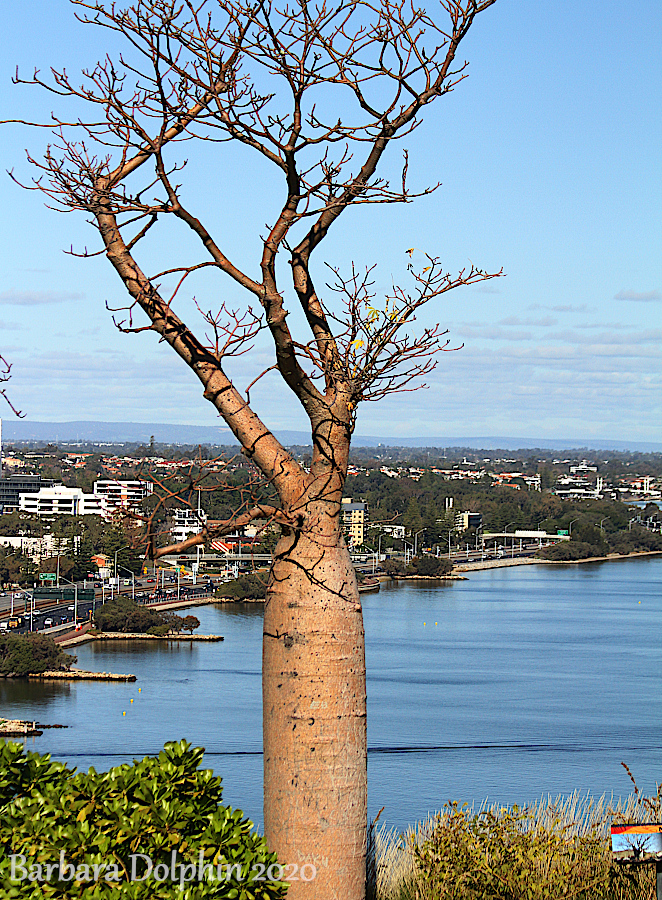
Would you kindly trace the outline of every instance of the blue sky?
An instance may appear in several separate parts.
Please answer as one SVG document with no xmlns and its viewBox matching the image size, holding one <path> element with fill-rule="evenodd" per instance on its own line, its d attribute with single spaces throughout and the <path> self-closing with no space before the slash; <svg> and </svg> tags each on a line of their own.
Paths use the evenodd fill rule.
<svg viewBox="0 0 662 900">
<path fill-rule="evenodd" d="M 488 435 L 662 441 L 662 320 L 660 52 L 662 7 L 657 0 L 606 0 L 602 4 L 561 0 L 500 0 L 478 20 L 462 50 L 471 75 L 452 94 L 428 108 L 424 123 L 407 141 L 412 187 L 442 182 L 440 190 L 407 206 L 363 207 L 350 212 L 329 237 L 322 257 L 331 264 L 377 264 L 377 287 L 387 290 L 392 278 L 403 280 L 410 246 L 440 256 L 452 271 L 471 261 L 489 270 L 504 268 L 507 278 L 448 294 L 419 320 L 442 323 L 463 350 L 442 356 L 426 390 L 363 406 L 359 415 L 358 433 L 389 436 Z M 1 350 L 13 362 L 12 399 L 33 421 L 94 420 L 214 424 L 216 412 L 203 400 L 197 380 L 151 335 L 126 336 L 116 332 L 104 304 L 122 305 L 123 288 L 104 258 L 84 262 L 63 254 L 64 249 L 98 248 L 98 239 L 81 214 L 63 215 L 45 209 L 40 195 L 22 191 L 7 176 L 0 178 L 0 302 Z M 26 76 L 34 67 L 65 66 L 72 73 L 113 50 L 105 33 L 77 24 L 67 0 L 26 0 L 3 11 L 4 38 L 0 52 L 2 118 L 45 117 L 53 107 L 65 111 L 66 101 L 9 82 L 17 64 Z M 255 273 L 259 257 L 257 236 L 276 211 L 281 188 L 247 150 L 221 146 L 201 155 L 186 190 L 197 215 L 211 222 L 227 254 Z M 253 393 L 256 409 L 271 427 L 305 430 L 305 419 L 276 376 L 267 376 Z M 38 155 L 47 141 L 46 133 L 13 125 L 0 127 L 1 167 L 28 179 L 24 149 Z M 241 387 L 271 361 L 266 342 L 229 369 Z M 198 300 L 208 308 L 234 294 L 228 284 L 201 279 L 195 287 Z M 172 231 L 161 244 L 148 247 L 146 255 L 170 257 L 183 246 Z M 190 325 L 197 324 L 190 294 L 177 309 Z M 387 166 L 393 173 L 401 159 L 395 147 Z M 251 173 L 246 185 L 237 173 Z"/>
</svg>

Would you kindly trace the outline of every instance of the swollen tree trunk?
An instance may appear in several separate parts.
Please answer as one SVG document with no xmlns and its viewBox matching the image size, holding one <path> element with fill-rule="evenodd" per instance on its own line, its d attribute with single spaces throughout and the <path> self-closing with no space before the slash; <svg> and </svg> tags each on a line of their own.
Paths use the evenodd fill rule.
<svg viewBox="0 0 662 900">
<path fill-rule="evenodd" d="M 263 654 L 264 795 L 265 832 L 270 849 L 277 851 L 279 862 L 290 867 L 314 864 L 317 874 L 313 881 L 292 881 L 287 900 L 362 900 L 365 894 L 365 867 L 367 811 L 365 658 L 363 621 L 356 578 L 349 554 L 337 529 L 337 515 L 334 529 L 325 535 L 312 528 L 285 534 L 276 548 L 265 608 Z M 309 866 L 303 873 L 309 878 L 312 871 Z"/>
</svg>

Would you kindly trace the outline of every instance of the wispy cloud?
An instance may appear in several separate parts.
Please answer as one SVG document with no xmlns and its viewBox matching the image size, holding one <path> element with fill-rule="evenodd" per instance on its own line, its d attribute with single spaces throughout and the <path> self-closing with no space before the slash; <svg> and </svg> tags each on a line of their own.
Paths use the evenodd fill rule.
<svg viewBox="0 0 662 900">
<path fill-rule="evenodd" d="M 570 304 L 547 305 L 535 303 L 537 304 L 532 304 L 527 307 L 527 311 L 534 311 L 545 310 L 560 313 L 564 312 L 577 313 L 593 312 L 596 311 L 596 307 L 591 307 L 586 304 L 575 305 Z"/>
<path fill-rule="evenodd" d="M 489 294 L 499 294 L 502 292 L 490 281 L 484 282 L 475 290 L 478 292 Z"/>
<path fill-rule="evenodd" d="M 623 301 L 644 302 L 656 302 L 662 300 L 662 293 L 658 290 L 654 290 L 646 292 L 637 292 L 633 290 L 622 290 L 616 294 L 615 293 L 614 299 Z"/>
<path fill-rule="evenodd" d="M 492 326 L 482 326 L 465 325 L 453 329 L 451 334 L 460 336 L 464 338 L 477 338 L 486 340 L 507 341 L 529 341 L 533 339 L 533 333 L 528 331 L 515 331 L 508 327 Z"/>
<path fill-rule="evenodd" d="M 85 296 L 81 293 L 75 292 L 49 291 L 23 291 L 10 290 L 0 293 L 0 303 L 6 305 L 29 306 L 60 303 L 71 300 L 80 300 Z"/>
<path fill-rule="evenodd" d="M 528 318 L 522 320 L 515 316 L 510 316 L 501 320 L 496 324 L 506 326 L 549 327 L 557 324 L 557 320 L 555 318 L 548 316 L 540 318 Z"/>
</svg>

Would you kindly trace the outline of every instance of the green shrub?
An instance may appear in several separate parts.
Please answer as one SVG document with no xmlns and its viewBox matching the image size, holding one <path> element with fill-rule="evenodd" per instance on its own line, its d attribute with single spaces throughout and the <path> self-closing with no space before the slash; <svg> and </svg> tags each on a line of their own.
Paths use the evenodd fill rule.
<svg viewBox="0 0 662 900">
<path fill-rule="evenodd" d="M 241 575 L 238 579 L 223 584 L 218 590 L 218 594 L 224 597 L 232 598 L 237 601 L 248 600 L 257 600 L 264 599 L 266 595 L 267 578 L 265 573 L 264 575 L 254 574 Z"/>
<path fill-rule="evenodd" d="M 145 633 L 152 627 L 165 624 L 163 615 L 158 611 L 139 605 L 127 597 L 118 597 L 95 609 L 95 623 L 101 631 L 110 632 Z"/>
<path fill-rule="evenodd" d="M 574 561 L 596 557 L 604 556 L 608 551 L 607 545 L 596 545 L 581 541 L 572 540 L 567 542 L 560 542 L 556 545 L 545 548 L 539 551 L 538 556 L 548 559 L 558 561 Z"/>
<path fill-rule="evenodd" d="M 436 557 L 428 555 L 413 558 L 410 565 L 407 570 L 408 574 L 412 574 L 430 577 L 441 577 L 450 573 L 453 567 L 451 561 L 444 557 Z"/>
<path fill-rule="evenodd" d="M 395 559 L 388 559 L 383 563 L 384 572 L 392 578 L 406 574 L 405 573 L 405 566 L 403 561 Z"/>
<path fill-rule="evenodd" d="M 199 628 L 200 624 L 200 620 L 196 616 L 190 615 L 186 615 L 182 620 L 182 630 L 188 631 L 191 635 L 195 629 Z"/>
<path fill-rule="evenodd" d="M 40 673 L 51 670 L 67 669 L 76 661 L 76 657 L 65 653 L 49 636 L 39 634 L 21 635 L 7 634 L 0 637 L 0 674 L 5 675 L 11 674 L 21 676 Z"/>
<path fill-rule="evenodd" d="M 254 877 L 276 863 L 276 856 L 269 852 L 264 838 L 257 835 L 243 813 L 221 805 L 221 779 L 199 768 L 204 752 L 183 742 L 166 744 L 160 755 L 116 767 L 105 773 L 78 773 L 37 753 L 28 753 L 18 744 L 0 742 L 0 875 L 0 888 L 3 898 L 26 900 L 78 897 L 82 900 L 125 900 L 204 900 L 218 898 L 241 900 L 278 900 L 287 893 L 284 881 L 257 881 Z M 24 867 L 29 874 L 31 865 L 58 864 L 61 855 L 78 877 L 66 881 L 67 869 L 51 871 L 50 881 L 11 880 L 11 855 L 25 856 Z M 175 854 L 175 880 L 138 879 L 145 874 L 141 857 L 135 859 L 137 879 L 131 879 L 132 855 L 143 854 L 156 865 L 170 869 Z M 200 860 L 209 867 L 198 881 Z M 190 862 L 198 871 L 183 871 L 181 866 Z M 277 878 L 281 873 L 275 868 L 270 874 Z M 216 880 L 220 865 L 221 880 Z"/>
<path fill-rule="evenodd" d="M 128 633 L 148 633 L 164 635 L 170 632 L 179 632 L 184 628 L 188 629 L 188 625 L 184 625 L 185 620 L 181 617 L 169 612 L 163 612 L 139 605 L 130 598 L 120 596 L 106 603 L 95 611 L 95 623 L 98 629 L 103 632 Z"/>
</svg>

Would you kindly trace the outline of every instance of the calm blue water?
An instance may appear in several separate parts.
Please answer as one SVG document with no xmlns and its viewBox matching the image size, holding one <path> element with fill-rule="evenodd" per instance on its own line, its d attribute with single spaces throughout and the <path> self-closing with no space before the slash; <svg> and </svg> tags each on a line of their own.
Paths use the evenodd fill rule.
<svg viewBox="0 0 662 900">
<path fill-rule="evenodd" d="M 367 646 L 370 813 L 384 806 L 383 822 L 403 828 L 450 799 L 525 803 L 547 793 L 629 794 L 630 783 L 620 763 L 625 760 L 647 792 L 662 776 L 662 558 L 563 567 L 526 566 L 472 573 L 470 579 L 441 586 L 384 586 L 380 593 L 363 596 Z M 49 730 L 28 745 L 79 767 L 102 768 L 157 752 L 166 740 L 183 738 L 206 748 L 206 763 L 224 777 L 226 801 L 261 822 L 261 608 L 251 607 L 209 607 L 196 610 L 203 631 L 224 634 L 225 643 L 204 645 L 87 644 L 77 650 L 79 667 L 137 674 L 136 684 L 0 682 L 0 709 L 3 715 L 69 725 L 66 730 Z"/>
</svg>

